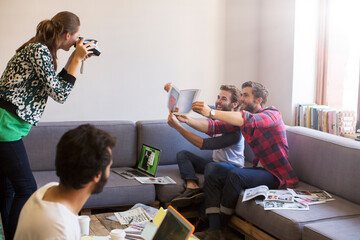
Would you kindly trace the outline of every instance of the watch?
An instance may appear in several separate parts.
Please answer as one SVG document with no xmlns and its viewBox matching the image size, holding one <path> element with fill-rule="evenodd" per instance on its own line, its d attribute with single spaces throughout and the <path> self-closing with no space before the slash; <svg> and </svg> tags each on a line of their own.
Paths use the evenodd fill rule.
<svg viewBox="0 0 360 240">
<path fill-rule="evenodd" d="M 215 115 L 215 109 L 211 109 L 210 114 L 210 118 L 212 118 L 212 120 Z"/>
</svg>

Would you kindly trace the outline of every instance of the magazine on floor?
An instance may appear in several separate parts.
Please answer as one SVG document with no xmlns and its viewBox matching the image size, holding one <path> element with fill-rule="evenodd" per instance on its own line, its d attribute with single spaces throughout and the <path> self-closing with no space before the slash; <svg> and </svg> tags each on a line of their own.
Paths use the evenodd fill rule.
<svg viewBox="0 0 360 240">
<path fill-rule="evenodd" d="M 268 201 L 285 202 L 290 203 L 294 202 L 294 198 L 292 194 L 287 190 L 274 190 L 270 189 L 265 185 L 261 185 L 253 188 L 249 188 L 244 191 L 243 198 L 243 202 L 254 198 L 259 196 L 263 196 L 265 197 L 264 201 Z"/>
<path fill-rule="evenodd" d="M 176 184 L 176 182 L 168 176 L 163 176 L 161 177 L 135 177 L 136 180 L 143 184 Z"/>
<path fill-rule="evenodd" d="M 297 202 L 304 204 L 311 205 L 325 203 L 325 202 L 334 200 L 334 199 L 330 194 L 323 190 L 306 190 L 292 189 L 288 189 L 290 193 L 294 196 L 294 200 Z"/>
</svg>

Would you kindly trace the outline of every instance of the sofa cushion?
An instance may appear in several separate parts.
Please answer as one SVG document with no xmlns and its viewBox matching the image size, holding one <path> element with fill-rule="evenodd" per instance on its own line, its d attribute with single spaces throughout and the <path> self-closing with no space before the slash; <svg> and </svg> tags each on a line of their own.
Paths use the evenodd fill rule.
<svg viewBox="0 0 360 240">
<path fill-rule="evenodd" d="M 189 142 L 179 133 L 168 125 L 166 120 L 148 120 L 144 121 L 140 121 L 136 122 L 138 133 L 138 153 L 142 143 L 158 148 L 162 151 L 160 157 L 160 165 L 177 164 L 176 154 L 182 150 L 187 150 L 201 157 L 208 158 L 212 156 L 212 150 L 201 150 L 193 145 Z M 190 131 L 195 133 L 204 138 L 210 137 L 208 135 L 204 134 L 193 129 L 184 124 L 183 126 Z"/>
<path fill-rule="evenodd" d="M 360 166 L 359 162 L 360 156 L 360 143 L 350 139 L 315 130 L 302 127 L 287 127 L 287 135 L 289 147 L 289 160 L 300 180 L 336 195 L 341 196 L 350 201 L 360 204 L 360 191 L 354 191 L 354 189 L 360 189 Z"/>
<path fill-rule="evenodd" d="M 356 239 L 360 239 L 360 217 L 351 217 L 353 218 L 340 219 L 330 220 L 313 223 L 307 224 L 304 226 L 303 233 L 303 240 L 324 240 L 335 239 L 339 240 Z"/>
<path fill-rule="evenodd" d="M 143 204 L 153 203 L 155 200 L 155 189 L 154 185 L 141 184 L 135 180 L 128 180 L 122 177 L 115 173 L 111 172 L 109 178 L 102 192 L 98 194 L 91 195 L 83 207 L 84 208 L 94 208 L 105 207 L 120 206 L 133 205 L 137 203 L 145 203 Z M 50 182 L 60 182 L 56 175 L 55 171 L 37 171 L 33 172 L 38 188 Z"/>
<path fill-rule="evenodd" d="M 246 202 L 242 202 L 242 197 L 239 198 L 236 208 L 236 214 L 240 216 L 256 226 L 280 239 L 301 239 L 303 226 L 314 221 L 325 220 L 335 218 L 339 218 L 352 216 L 360 214 L 360 206 L 332 194 L 335 200 L 320 204 L 310 206 L 310 210 L 306 211 L 288 210 L 270 210 L 265 211 L 262 206 L 256 204 L 254 200 L 250 200 Z M 315 190 L 316 188 L 304 183 L 300 182 L 297 188 L 302 189 Z"/>
<path fill-rule="evenodd" d="M 156 196 L 159 201 L 163 203 L 168 203 L 174 198 L 182 193 L 185 189 L 184 184 L 184 180 L 181 178 L 178 166 L 177 164 L 172 164 L 174 165 L 169 165 L 159 166 L 157 174 L 157 176 L 170 176 L 176 183 L 176 185 L 172 184 L 162 185 L 159 184 L 155 185 L 156 192 Z M 204 178 L 202 174 L 197 174 L 197 175 L 199 179 L 199 183 L 200 187 L 202 187 L 204 182 Z"/>
<path fill-rule="evenodd" d="M 56 146 L 63 134 L 67 131 L 87 122 L 82 122 L 53 122 L 41 123 L 37 126 L 33 127 L 27 136 L 23 139 L 28 156 L 31 168 L 34 171 L 40 171 L 55 170 L 55 162 Z M 96 121 L 90 123 L 98 128 L 108 132 L 117 139 L 116 145 L 113 149 L 113 167 L 132 166 L 136 166 L 136 134 L 135 123 L 128 121 Z"/>
</svg>

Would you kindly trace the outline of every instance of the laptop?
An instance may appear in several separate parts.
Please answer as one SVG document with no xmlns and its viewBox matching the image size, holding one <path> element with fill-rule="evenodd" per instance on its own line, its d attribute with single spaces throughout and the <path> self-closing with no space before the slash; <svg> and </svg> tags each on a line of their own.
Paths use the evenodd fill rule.
<svg viewBox="0 0 360 240">
<path fill-rule="evenodd" d="M 127 179 L 133 179 L 136 177 L 155 177 L 159 161 L 161 150 L 151 146 L 144 144 L 141 146 L 140 158 L 136 167 L 136 169 L 114 169 L 113 171 L 118 174 Z"/>
<path fill-rule="evenodd" d="M 159 227 L 155 230 L 155 234 L 151 237 L 152 234 L 145 236 L 141 236 L 146 240 L 150 239 L 155 240 L 188 240 L 194 231 L 194 226 L 185 218 L 171 206 L 169 206 L 166 212 L 166 214 Z"/>
</svg>

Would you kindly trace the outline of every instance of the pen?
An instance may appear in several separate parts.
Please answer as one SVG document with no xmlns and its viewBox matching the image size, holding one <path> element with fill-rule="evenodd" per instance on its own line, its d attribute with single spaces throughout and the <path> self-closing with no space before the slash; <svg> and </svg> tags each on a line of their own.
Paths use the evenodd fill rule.
<svg viewBox="0 0 360 240">
<path fill-rule="evenodd" d="M 143 229 L 145 227 L 143 227 L 139 225 L 132 224 L 131 226 L 132 226 Z"/>
</svg>

